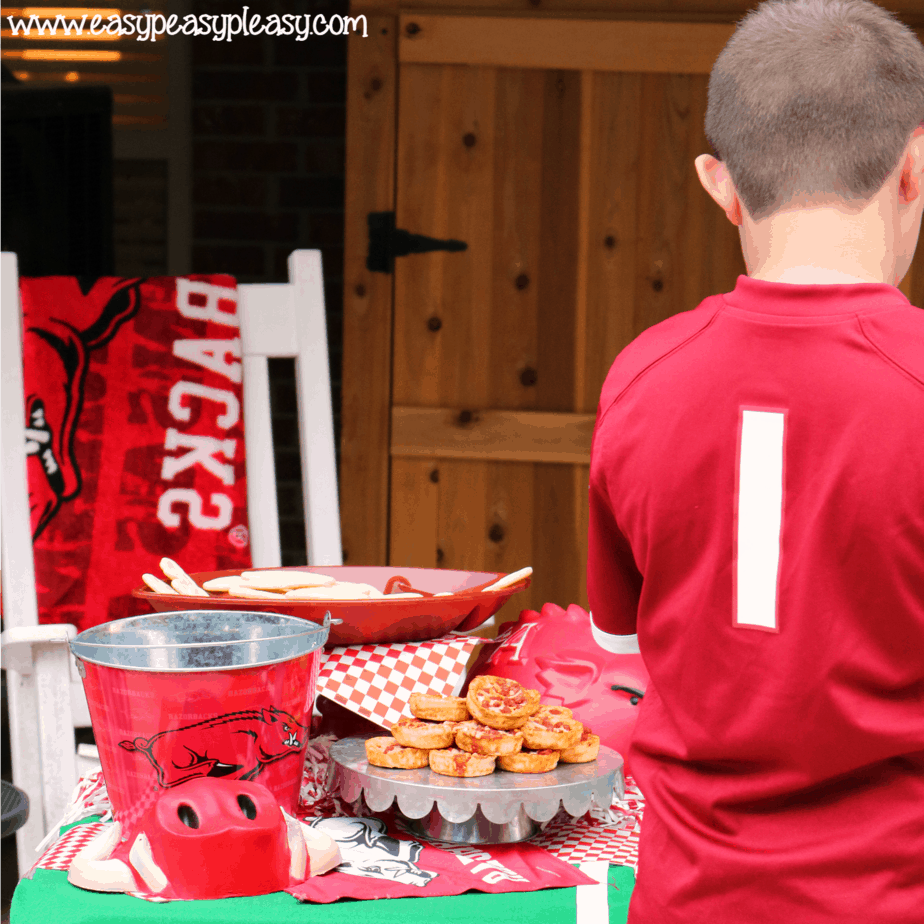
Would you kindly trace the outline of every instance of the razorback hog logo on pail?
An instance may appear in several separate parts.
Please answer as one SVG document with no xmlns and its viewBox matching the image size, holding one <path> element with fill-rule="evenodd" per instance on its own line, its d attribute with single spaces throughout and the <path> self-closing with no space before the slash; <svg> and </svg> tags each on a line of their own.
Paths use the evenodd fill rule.
<svg viewBox="0 0 924 924">
<path fill-rule="evenodd" d="M 118 743 L 124 750 L 141 752 L 156 770 L 158 783 L 166 789 L 199 777 L 226 777 L 231 779 L 254 780 L 267 764 L 298 754 L 307 739 L 308 727 L 298 722 L 288 713 L 271 706 L 260 710 L 249 710 L 219 715 L 185 727 L 160 732 L 148 738 L 127 739 Z"/>
</svg>

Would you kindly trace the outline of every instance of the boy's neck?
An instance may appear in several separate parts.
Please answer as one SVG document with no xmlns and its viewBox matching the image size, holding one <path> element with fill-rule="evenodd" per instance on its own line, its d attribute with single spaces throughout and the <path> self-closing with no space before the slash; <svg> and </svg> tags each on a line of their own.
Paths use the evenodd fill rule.
<svg viewBox="0 0 924 924">
<path fill-rule="evenodd" d="M 887 217 L 889 213 L 877 196 L 861 210 L 852 212 L 837 206 L 823 206 L 785 210 L 758 222 L 746 218 L 740 228 L 746 264 L 751 278 L 796 284 L 837 284 L 872 283 L 897 285 L 896 228 Z"/>
</svg>

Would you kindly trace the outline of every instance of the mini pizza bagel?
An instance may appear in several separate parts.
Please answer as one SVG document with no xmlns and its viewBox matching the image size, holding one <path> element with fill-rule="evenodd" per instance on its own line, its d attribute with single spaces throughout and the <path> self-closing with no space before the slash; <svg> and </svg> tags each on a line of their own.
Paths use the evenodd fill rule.
<svg viewBox="0 0 924 924">
<path fill-rule="evenodd" d="M 450 747 L 454 742 L 454 727 L 448 723 L 441 723 L 431 722 L 411 717 L 402 717 L 397 724 L 391 726 L 392 735 L 400 745 L 407 747 L 429 750 Z"/>
<path fill-rule="evenodd" d="M 393 737 L 382 736 L 368 739 L 365 743 L 366 756 L 369 763 L 382 768 L 401 769 L 419 769 L 429 766 L 428 750 L 402 746 Z"/>
<path fill-rule="evenodd" d="M 519 773 L 539 773 L 551 771 L 556 767 L 559 760 L 559 751 L 550 749 L 534 750 L 523 749 L 516 754 L 498 757 L 496 762 L 500 768 L 507 771 Z"/>
<path fill-rule="evenodd" d="M 471 681 L 466 699 L 467 706 L 473 718 L 485 725 L 504 730 L 518 728 L 525 724 L 527 718 L 533 714 L 539 706 L 539 691 L 526 689 L 515 680 L 489 675 L 479 675 Z"/>
<path fill-rule="evenodd" d="M 572 718 L 557 718 L 550 716 L 540 716 L 534 715 L 529 718 L 520 730 L 526 747 L 537 750 L 546 749 L 563 750 L 578 744 L 584 728 L 581 723 Z"/>
<path fill-rule="evenodd" d="M 560 752 L 559 761 L 563 763 L 581 763 L 593 761 L 599 756 L 600 738 L 585 726 L 581 737 L 577 744 Z"/>
<path fill-rule="evenodd" d="M 495 766 L 495 757 L 471 753 L 457 748 L 447 748 L 428 751 L 429 757 L 429 766 L 433 771 L 442 775 L 457 777 L 471 777 L 488 775 L 494 772 Z"/>
<path fill-rule="evenodd" d="M 410 710 L 416 718 L 434 721 L 464 721 L 471 718 L 467 707 L 465 698 L 430 694 L 414 693 L 410 695 L 409 704 Z"/>
<path fill-rule="evenodd" d="M 564 706 L 556 706 L 541 704 L 534 714 L 534 717 L 547 716 L 555 718 L 572 718 L 573 714 L 572 710 Z"/>
<path fill-rule="evenodd" d="M 523 744 L 523 738 L 518 730 L 506 731 L 485 726 L 475 721 L 461 722 L 455 728 L 455 742 L 458 748 L 471 753 L 495 756 L 510 755 L 518 752 Z"/>
</svg>

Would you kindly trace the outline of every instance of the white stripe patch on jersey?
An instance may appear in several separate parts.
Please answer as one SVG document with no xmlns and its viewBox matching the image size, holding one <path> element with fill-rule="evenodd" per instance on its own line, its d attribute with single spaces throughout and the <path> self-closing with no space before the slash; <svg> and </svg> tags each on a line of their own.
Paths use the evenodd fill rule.
<svg viewBox="0 0 924 924">
<path fill-rule="evenodd" d="M 737 501 L 737 542 L 735 624 L 777 631 L 777 591 L 782 521 L 785 412 L 743 409 L 741 418 Z"/>
</svg>

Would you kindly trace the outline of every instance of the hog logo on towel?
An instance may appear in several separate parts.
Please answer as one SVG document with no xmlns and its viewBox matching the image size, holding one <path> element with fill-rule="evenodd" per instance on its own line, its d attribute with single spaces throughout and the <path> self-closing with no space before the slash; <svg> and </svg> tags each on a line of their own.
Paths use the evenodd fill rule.
<svg viewBox="0 0 924 924">
<path fill-rule="evenodd" d="M 351 875 L 389 880 L 409 885 L 424 887 L 439 874 L 419 868 L 416 863 L 423 849 L 421 844 L 410 840 L 400 840 L 385 834 L 386 825 L 379 819 L 334 817 L 314 819 L 306 823 L 335 839 L 344 862 L 335 871 Z"/>
<path fill-rule="evenodd" d="M 254 780 L 267 764 L 299 754 L 307 741 L 308 727 L 298 722 L 287 712 L 272 707 L 219 715 L 182 728 L 160 732 L 148 738 L 127 739 L 118 743 L 124 750 L 141 752 L 155 769 L 160 787 L 169 788 L 199 777 L 226 777 L 230 779 Z"/>
<path fill-rule="evenodd" d="M 63 503 L 80 494 L 82 480 L 74 449 L 74 438 L 83 405 L 89 353 L 107 344 L 117 333 L 121 325 L 137 313 L 140 301 L 139 291 L 140 279 L 101 278 L 89 284 L 77 279 L 59 278 L 30 280 L 33 288 L 40 291 L 43 285 L 54 283 L 57 298 L 44 300 L 36 299 L 23 317 L 24 340 L 43 369 L 43 383 L 39 390 L 33 390 L 26 370 L 27 464 L 29 471 L 30 516 L 33 539 L 38 537 Z"/>
</svg>

